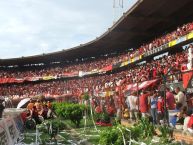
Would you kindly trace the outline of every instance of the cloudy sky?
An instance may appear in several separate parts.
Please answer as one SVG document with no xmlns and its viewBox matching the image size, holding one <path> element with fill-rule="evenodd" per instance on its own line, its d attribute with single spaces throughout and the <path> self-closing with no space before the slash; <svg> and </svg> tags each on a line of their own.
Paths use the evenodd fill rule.
<svg viewBox="0 0 193 145">
<path fill-rule="evenodd" d="M 112 26 L 114 20 L 116 20 L 121 16 L 122 12 L 124 12 L 134 4 L 138 0 L 124 0 L 124 9 L 119 8 L 119 0 L 115 0 L 117 9 L 113 10 L 113 0 L 0 0 L 0 59 L 34 55 L 39 54 L 57 51 L 59 50 L 66 49 L 88 42 L 94 39 L 104 33 L 108 28 Z"/>
</svg>

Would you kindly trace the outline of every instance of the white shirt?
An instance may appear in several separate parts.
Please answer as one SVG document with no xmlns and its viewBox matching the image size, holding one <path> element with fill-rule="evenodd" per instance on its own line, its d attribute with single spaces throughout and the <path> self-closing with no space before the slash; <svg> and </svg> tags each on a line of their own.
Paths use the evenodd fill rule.
<svg viewBox="0 0 193 145">
<path fill-rule="evenodd" d="M 137 99 L 139 99 L 135 96 L 128 96 L 129 98 L 128 97 L 129 100 L 130 110 L 133 110 L 138 109 L 138 105 L 135 103 L 137 103 Z"/>
<path fill-rule="evenodd" d="M 189 120 L 190 120 L 190 116 L 186 116 L 188 117 L 185 117 L 184 121 L 183 130 L 186 131 L 188 130 L 188 126 L 187 128 L 188 124 Z"/>
<path fill-rule="evenodd" d="M 175 95 L 175 100 L 176 98 L 177 102 L 182 103 L 183 106 L 187 106 L 186 97 L 183 92 L 180 91 L 180 93 L 179 91 L 177 95 Z"/>
</svg>

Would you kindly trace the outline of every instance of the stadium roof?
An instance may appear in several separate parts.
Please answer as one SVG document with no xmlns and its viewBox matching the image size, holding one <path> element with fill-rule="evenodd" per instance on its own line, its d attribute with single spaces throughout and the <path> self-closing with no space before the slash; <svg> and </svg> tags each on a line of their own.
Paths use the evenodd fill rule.
<svg viewBox="0 0 193 145">
<path fill-rule="evenodd" d="M 46 63 L 54 61 L 67 60 L 72 60 L 76 58 L 80 58 L 85 57 L 94 56 L 111 52 L 118 51 L 130 48 L 138 48 L 141 44 L 146 43 L 163 34 L 174 30 L 179 26 L 189 22 L 193 21 L 193 0 L 139 0 L 125 13 L 123 15 L 117 22 L 102 35 L 94 40 L 85 44 L 80 44 L 80 46 L 52 53 L 45 54 L 26 57 L 7 59 L 0 59 L 0 65 L 19 65 L 39 63 Z"/>
</svg>

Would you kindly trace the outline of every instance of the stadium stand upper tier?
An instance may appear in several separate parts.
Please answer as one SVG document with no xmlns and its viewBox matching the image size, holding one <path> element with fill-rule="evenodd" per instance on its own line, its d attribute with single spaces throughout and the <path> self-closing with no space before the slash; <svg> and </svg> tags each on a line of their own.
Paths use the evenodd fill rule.
<svg viewBox="0 0 193 145">
<path fill-rule="evenodd" d="M 77 59 L 88 58 L 94 56 L 96 57 L 101 55 L 108 54 L 114 52 L 119 52 L 131 48 L 139 48 L 141 44 L 149 42 L 163 35 L 164 31 L 165 33 L 172 32 L 176 28 L 193 20 L 193 1 L 191 0 L 178 1 L 174 0 L 138 0 L 125 14 L 110 28 L 104 34 L 92 41 L 73 48 L 53 53 L 34 56 L 8 59 L 0 59 L 0 66 L 20 65 L 35 64 L 40 63 L 44 63 L 44 64 L 53 62 L 70 61 Z"/>
<path fill-rule="evenodd" d="M 178 73 L 181 69 L 181 64 L 187 64 L 187 50 L 182 50 L 182 52 L 167 55 L 160 58 L 156 60 L 152 60 L 147 62 L 143 64 L 138 64 L 130 68 L 116 73 L 104 74 L 99 76 L 85 77 L 77 79 L 77 78 L 72 79 L 68 80 L 55 80 L 33 83 L 27 83 L 11 84 L 1 85 L 0 90 L 0 96 L 18 96 L 16 97 L 25 96 L 35 96 L 40 94 L 46 96 L 50 95 L 51 96 L 60 96 L 68 94 L 72 95 L 77 96 L 84 92 L 95 90 L 96 93 L 105 92 L 103 91 L 110 90 L 115 91 L 117 87 L 121 86 L 123 90 L 128 88 L 125 87 L 129 84 L 151 80 L 158 80 L 165 74 L 169 73 L 170 75 L 167 81 L 170 82 L 178 82 L 182 80 L 182 76 Z M 169 71 L 172 66 L 172 71 Z"/>
<path fill-rule="evenodd" d="M 95 57 L 84 59 L 77 60 L 70 62 L 66 62 L 66 61 L 58 63 L 54 63 L 47 65 L 43 64 L 29 65 L 21 67 L 7 67 L 5 66 L 0 68 L 0 83 L 7 83 L 18 82 L 17 80 L 21 81 L 22 78 L 24 82 L 25 81 L 34 81 L 34 78 L 38 78 L 41 79 L 46 78 L 46 80 L 50 79 L 54 79 L 64 77 L 68 77 L 83 76 L 87 75 L 104 73 L 105 72 L 115 70 L 121 67 L 126 66 L 137 61 L 142 61 L 147 57 L 149 53 L 155 55 L 164 50 L 171 51 L 170 48 L 176 45 L 187 41 L 193 37 L 193 21 L 176 28 L 176 30 L 165 35 L 161 36 L 146 44 L 141 45 L 138 49 L 131 50 L 120 53 L 107 54 L 103 56 L 95 58 Z"/>
</svg>

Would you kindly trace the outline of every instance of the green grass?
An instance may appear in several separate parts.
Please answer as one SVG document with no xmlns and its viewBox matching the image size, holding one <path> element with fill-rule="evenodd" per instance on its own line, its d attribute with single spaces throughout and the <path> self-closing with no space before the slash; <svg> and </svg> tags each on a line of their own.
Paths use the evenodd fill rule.
<svg viewBox="0 0 193 145">
<path fill-rule="evenodd" d="M 66 126 L 66 129 L 64 130 L 60 130 L 59 135 L 58 133 L 57 140 L 60 141 L 58 142 L 66 145 L 71 144 L 67 141 L 69 140 L 73 140 L 79 142 L 77 141 L 83 140 L 87 140 L 86 142 L 92 145 L 97 145 L 99 141 L 99 134 L 95 129 L 93 123 L 91 119 L 89 119 L 88 118 L 87 123 L 85 130 L 84 129 L 84 120 L 81 120 L 80 127 L 78 128 L 69 120 L 62 120 Z M 33 143 L 34 143 L 36 138 L 35 134 L 35 130 L 26 130 L 24 134 L 24 140 L 23 142 L 28 144 Z M 41 132 L 41 136 L 40 137 L 42 141 L 42 144 L 40 145 L 46 145 L 46 143 L 50 142 L 50 135 L 46 133 Z M 101 127 L 97 126 L 97 128 L 100 132 L 101 131 L 107 127 Z M 54 139 L 52 139 L 52 142 L 54 142 Z M 83 142 L 82 144 L 84 144 Z"/>
<path fill-rule="evenodd" d="M 62 144 L 69 145 L 71 145 L 71 143 L 69 143 L 69 139 L 70 140 L 74 141 L 74 143 L 80 142 L 82 140 L 86 141 L 78 144 L 82 145 L 86 145 L 84 144 L 93 145 L 98 145 L 99 143 L 100 137 L 99 134 L 101 133 L 99 132 L 107 129 L 107 127 L 96 126 L 98 131 L 95 130 L 93 123 L 91 119 L 88 119 L 87 122 L 86 128 L 84 128 L 84 120 L 81 120 L 80 127 L 78 128 L 69 120 L 62 120 L 62 122 L 64 122 L 65 129 L 60 131 L 57 137 L 57 141 Z M 35 130 L 26 130 L 24 136 L 24 143 L 28 144 L 36 142 L 35 141 Z M 50 141 L 50 135 L 45 133 L 41 132 L 41 136 L 42 144 L 40 145 L 47 145 Z M 139 141 L 146 143 L 146 144 L 150 144 L 152 139 L 153 138 L 146 138 L 142 140 Z M 152 145 L 165 145 L 167 144 L 162 143 L 161 139 L 159 143 L 152 143 Z M 180 143 L 176 142 L 171 142 L 173 143 L 169 143 L 169 145 L 180 145 Z M 52 139 L 52 143 L 56 140 Z M 59 117 L 58 120 L 61 120 Z M 54 143 L 57 144 L 57 142 Z"/>
</svg>

